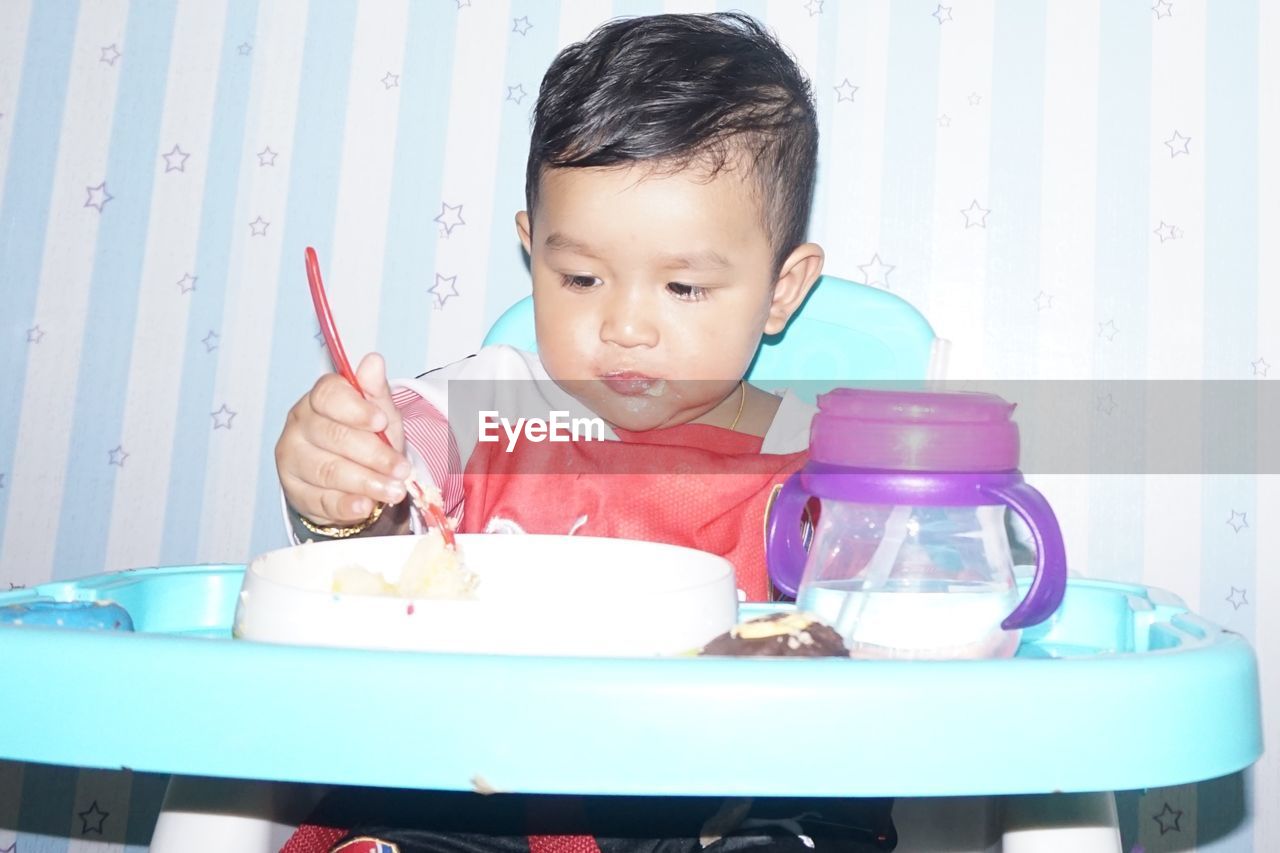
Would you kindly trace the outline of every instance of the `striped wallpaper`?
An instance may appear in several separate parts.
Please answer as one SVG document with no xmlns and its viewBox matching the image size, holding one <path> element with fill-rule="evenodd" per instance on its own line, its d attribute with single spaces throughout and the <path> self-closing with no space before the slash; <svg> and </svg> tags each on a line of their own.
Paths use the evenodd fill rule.
<svg viewBox="0 0 1280 853">
<path fill-rule="evenodd" d="M 953 344 L 950 375 L 959 378 L 1276 380 L 1280 371 L 1280 4 L 1259 0 L 728 0 L 368 0 L 0 0 L 0 588 L 133 566 L 239 561 L 282 543 L 271 449 L 286 410 L 327 364 L 304 286 L 302 247 L 318 247 L 349 352 L 380 349 L 396 374 L 411 374 L 469 353 L 498 314 L 529 287 L 512 220 L 521 205 L 529 115 L 542 73 L 557 50 L 614 15 L 739 8 L 773 27 L 812 77 L 823 137 L 812 237 L 827 247 L 829 272 L 885 286 L 915 302 Z M 1268 742 L 1280 740 L 1280 623 L 1254 617 L 1279 598 L 1280 520 L 1280 476 L 1059 476 L 1035 478 L 1057 507 L 1079 572 L 1170 588 L 1207 617 L 1249 637 L 1262 657 Z M 135 849 L 158 802 L 161 779 L 0 765 L 0 851 Z M 1280 849 L 1280 764 L 1271 758 L 1233 779 L 1121 797 L 1126 840 L 1134 849 L 1239 851 Z"/>
</svg>

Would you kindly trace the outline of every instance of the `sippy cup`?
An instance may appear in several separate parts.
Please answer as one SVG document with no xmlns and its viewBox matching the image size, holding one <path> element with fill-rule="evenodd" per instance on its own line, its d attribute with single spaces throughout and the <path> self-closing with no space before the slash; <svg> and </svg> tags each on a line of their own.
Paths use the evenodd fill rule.
<svg viewBox="0 0 1280 853">
<path fill-rule="evenodd" d="M 1046 500 L 1018 472 L 1019 438 L 1012 405 L 996 395 L 967 392 L 909 392 L 843 388 L 818 396 L 819 410 L 811 424 L 810 461 L 782 486 L 769 516 L 766 559 L 774 585 L 797 599 L 797 606 L 839 631 L 855 657 L 944 659 L 1012 656 L 1017 650 L 1021 629 L 1048 619 L 1062 601 L 1066 579 L 1065 553 L 1058 522 Z M 1009 507 L 1030 527 L 1037 553 L 1036 573 L 1025 598 L 1020 602 L 1005 521 Z"/>
</svg>

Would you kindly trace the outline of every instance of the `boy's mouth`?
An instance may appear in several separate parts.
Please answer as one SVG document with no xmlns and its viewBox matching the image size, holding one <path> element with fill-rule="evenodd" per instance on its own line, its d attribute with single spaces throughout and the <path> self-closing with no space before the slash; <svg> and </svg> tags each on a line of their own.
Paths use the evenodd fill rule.
<svg viewBox="0 0 1280 853">
<path fill-rule="evenodd" d="M 647 376 L 643 374 L 632 372 L 620 371 L 601 375 L 601 380 L 614 392 L 624 396 L 637 397 L 645 396 L 652 397 L 659 397 L 665 392 L 666 380 Z"/>
</svg>

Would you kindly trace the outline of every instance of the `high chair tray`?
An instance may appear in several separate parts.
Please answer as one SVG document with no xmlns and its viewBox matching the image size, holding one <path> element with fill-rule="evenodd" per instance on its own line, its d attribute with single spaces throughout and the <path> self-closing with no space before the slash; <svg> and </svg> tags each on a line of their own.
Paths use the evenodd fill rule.
<svg viewBox="0 0 1280 853">
<path fill-rule="evenodd" d="M 229 638 L 244 566 L 190 566 L 113 573 L 0 594 L 0 606 L 41 599 L 119 602 L 133 618 L 135 633 L 11 625 L 0 627 L 0 757 L 24 761 L 195 775 L 456 790 L 607 794 L 923 796 L 1103 791 L 1164 786 L 1217 777 L 1250 765 L 1262 751 L 1257 669 L 1254 653 L 1244 639 L 1195 616 L 1176 598 L 1155 588 L 1072 579 L 1062 608 L 1051 622 L 1027 632 L 1017 659 L 941 662 L 866 662 L 847 659 L 709 658 L 619 659 L 411 653 L 271 645 Z M 746 605 L 743 619 L 781 606 Z"/>
</svg>

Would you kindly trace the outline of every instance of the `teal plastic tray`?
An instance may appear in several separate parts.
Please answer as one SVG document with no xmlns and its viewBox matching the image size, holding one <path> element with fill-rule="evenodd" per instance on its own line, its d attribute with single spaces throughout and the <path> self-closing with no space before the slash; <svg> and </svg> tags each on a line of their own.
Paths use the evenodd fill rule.
<svg viewBox="0 0 1280 853">
<path fill-rule="evenodd" d="M 297 647 L 233 640 L 228 636 L 244 566 L 195 566 L 134 570 L 0 594 L 0 606 L 39 598 L 117 601 L 134 617 L 136 633 L 0 626 L 0 757 L 14 760 L 195 775 L 456 790 L 605 794 L 919 796 L 1104 791 L 1172 785 L 1222 776 L 1250 765 L 1262 752 L 1257 670 L 1254 652 L 1242 638 L 1189 613 L 1175 596 L 1148 587 L 1072 579 L 1062 608 L 1052 621 L 1027 632 L 1017 659 L 906 663 L 824 659 L 699 658 L 611 659 L 415 653 Z M 747 605 L 744 619 L 779 605 Z"/>
</svg>

